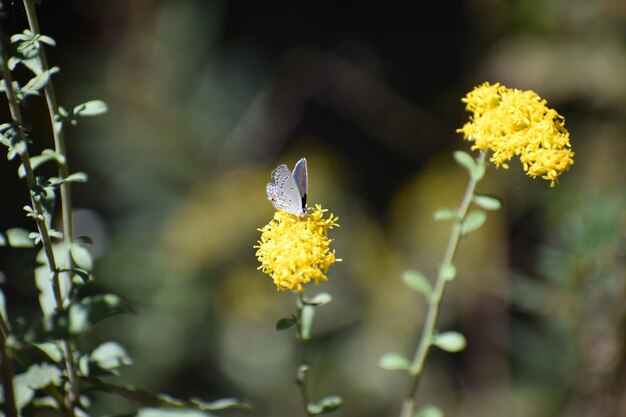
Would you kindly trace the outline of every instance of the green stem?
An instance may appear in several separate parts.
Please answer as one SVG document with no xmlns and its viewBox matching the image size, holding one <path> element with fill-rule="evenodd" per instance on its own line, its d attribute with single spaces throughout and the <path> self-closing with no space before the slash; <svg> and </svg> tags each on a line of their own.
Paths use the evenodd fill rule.
<svg viewBox="0 0 626 417">
<path fill-rule="evenodd" d="M 37 187 L 33 169 L 30 162 L 30 157 L 27 147 L 19 155 L 21 162 L 24 167 L 27 184 L 30 194 L 32 207 L 36 214 L 35 220 L 41 239 L 49 270 L 52 275 L 52 287 L 57 311 L 63 310 L 63 296 L 61 288 L 61 280 L 53 250 L 52 242 L 45 219 L 43 206 L 33 191 Z M 12 77 L 5 54 L 4 45 L 0 43 L 0 67 L 5 83 L 5 90 L 12 119 L 16 126 L 20 141 L 27 143 L 26 137 L 23 127 L 23 121 L 16 93 L 13 86 Z M 68 393 L 67 404 L 70 416 L 74 416 L 74 406 L 78 401 L 79 397 L 77 372 L 74 357 L 74 349 L 71 342 L 64 340 L 63 344 L 65 362 L 71 389 Z"/>
<path fill-rule="evenodd" d="M 71 246 L 73 238 L 73 223 L 71 197 L 71 183 L 63 181 L 70 175 L 66 157 L 64 163 L 57 163 L 59 179 L 61 180 L 60 189 L 61 210 L 66 262 L 66 268 L 70 270 L 74 267 L 71 253 Z M 45 85 L 44 89 L 53 135 L 56 153 L 66 156 L 66 151 L 63 124 L 58 126 L 55 122 L 58 110 L 58 106 L 51 78 Z M 68 407 L 73 411 L 73 405 L 78 403 L 80 396 L 78 376 L 74 358 L 75 347 L 73 342 L 64 339 L 63 346 L 70 387 L 68 394 Z M 23 0 L 24 5 L 31 32 L 36 35 L 41 34 L 33 0 Z M 38 49 L 40 63 L 42 71 L 48 71 L 49 67 L 42 44 Z"/>
<path fill-rule="evenodd" d="M 444 272 L 452 264 L 458 248 L 461 237 L 461 230 L 462 224 L 466 216 L 473 197 L 476 185 L 478 181 L 474 176 L 470 175 L 470 179 L 460 206 L 458 210 L 458 216 L 452 227 L 445 253 L 441 263 L 433 291 L 428 303 L 427 313 L 420 340 L 411 365 L 410 372 L 413 377 L 407 394 L 403 402 L 400 417 L 413 417 L 416 406 L 416 396 L 423 371 L 424 365 L 431 346 L 436 324 L 440 309 L 440 305 L 442 300 L 446 285 L 448 281 Z M 477 164 L 484 164 L 485 158 L 485 153 L 481 152 L 477 160 Z"/>
<path fill-rule="evenodd" d="M 5 401 L 5 405 L 6 409 L 4 410 L 8 417 L 20 417 L 17 411 L 11 416 L 11 410 L 18 407 L 11 405 L 15 403 L 13 383 L 5 384 L 4 381 L 12 381 L 14 373 L 13 370 L 13 360 L 19 364 L 29 363 L 30 361 L 26 354 L 22 351 L 18 350 L 14 350 L 9 353 L 6 346 L 6 340 L 10 334 L 10 328 L 8 324 L 0 314 L 0 357 L 1 375 L 3 383 L 3 390 Z M 57 387 L 51 385 L 43 389 L 44 392 L 55 399 L 59 405 L 59 409 L 63 415 L 69 416 L 71 415 L 64 403 L 64 398 Z"/>
<path fill-rule="evenodd" d="M 53 278 L 52 282 L 57 309 L 62 309 L 62 301 L 61 284 L 52 247 L 52 243 L 44 217 L 44 210 L 39 200 L 33 192 L 36 186 L 36 182 L 33 169 L 30 163 L 30 157 L 27 148 L 18 154 L 25 170 L 27 184 L 30 192 L 31 202 L 34 210 L 37 215 L 35 219 L 47 260 L 49 269 L 53 274 Z M 19 104 L 16 93 L 13 86 L 12 76 L 7 63 L 4 47 L 4 45 L 0 44 L 0 70 L 5 81 L 5 90 L 12 119 L 16 126 L 20 141 L 26 144 L 26 137 L 23 128 L 23 123 Z"/>
<path fill-rule="evenodd" d="M 307 376 L 310 368 L 310 364 L 307 357 L 307 340 L 303 337 L 302 326 L 302 313 L 304 305 L 304 298 L 302 293 L 297 293 L 297 324 L 296 329 L 297 333 L 296 335 L 299 345 L 299 360 L 300 364 L 298 366 L 296 378 L 296 384 L 300 390 L 300 392 L 304 410 L 307 416 L 312 416 L 308 409 L 309 399 Z"/>
<path fill-rule="evenodd" d="M 72 269 L 72 259 L 69 253 L 69 246 L 73 237 L 72 205 L 71 204 L 71 187 L 69 182 L 62 182 L 69 176 L 69 171 L 67 162 L 63 163 L 57 163 L 60 181 L 62 181 L 60 188 L 63 229 L 64 240 L 66 244 L 68 252 L 68 269 Z M 50 78 L 45 85 L 44 89 L 53 135 L 56 153 L 60 155 L 66 155 L 65 141 L 63 127 L 56 128 L 55 118 L 57 117 L 58 107 L 52 81 Z M 24 0 L 24 5 L 31 32 L 36 35 L 40 33 L 38 21 L 34 5 L 34 0 Z M 43 45 L 40 44 L 39 51 L 39 61 L 43 72 L 48 71 L 49 67 Z"/>
<path fill-rule="evenodd" d="M 16 405 L 13 383 L 13 368 L 12 359 L 6 346 L 6 340 L 9 335 L 9 327 L 7 323 L 5 323 L 4 319 L 0 314 L 0 370 L 3 383 L 2 384 L 2 389 L 4 400 L 4 412 L 6 417 L 18 417 L 19 415 Z"/>
</svg>

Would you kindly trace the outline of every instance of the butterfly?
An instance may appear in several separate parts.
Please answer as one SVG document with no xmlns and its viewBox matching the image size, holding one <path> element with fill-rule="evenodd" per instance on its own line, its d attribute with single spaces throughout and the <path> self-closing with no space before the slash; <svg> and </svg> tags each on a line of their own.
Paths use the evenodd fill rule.
<svg viewBox="0 0 626 417">
<path fill-rule="evenodd" d="M 278 165 L 272 172 L 271 177 L 273 182 L 267 184 L 266 188 L 268 200 L 272 202 L 273 206 L 276 208 L 295 215 L 301 215 L 306 212 L 306 203 L 308 191 L 308 171 L 306 158 L 301 158 L 296 164 L 292 173 L 285 164 Z"/>
</svg>

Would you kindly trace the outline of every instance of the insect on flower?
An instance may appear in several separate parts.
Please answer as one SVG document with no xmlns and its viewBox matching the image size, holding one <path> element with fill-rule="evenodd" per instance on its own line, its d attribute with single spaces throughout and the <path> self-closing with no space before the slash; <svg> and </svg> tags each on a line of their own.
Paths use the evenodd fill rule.
<svg viewBox="0 0 626 417">
<path fill-rule="evenodd" d="M 266 188 L 268 200 L 272 203 L 275 208 L 299 216 L 306 212 L 306 203 L 308 191 L 308 171 L 306 158 L 301 158 L 296 164 L 292 173 L 284 163 L 274 169 L 271 175 L 273 182 L 267 184 Z"/>
</svg>

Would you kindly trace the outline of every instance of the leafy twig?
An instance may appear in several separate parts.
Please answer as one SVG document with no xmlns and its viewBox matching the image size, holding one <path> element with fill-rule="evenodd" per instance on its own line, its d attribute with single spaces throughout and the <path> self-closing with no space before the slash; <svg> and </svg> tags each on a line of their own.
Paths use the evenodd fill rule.
<svg viewBox="0 0 626 417">
<path fill-rule="evenodd" d="M 73 266 L 73 261 L 71 253 L 71 247 L 73 236 L 73 226 L 71 196 L 71 185 L 69 181 L 65 181 L 69 174 L 67 161 L 57 163 L 59 179 L 61 183 L 59 187 L 60 193 L 64 244 L 66 252 L 66 267 L 71 270 Z M 51 78 L 44 86 L 44 90 L 54 139 L 55 150 L 58 155 L 66 155 L 63 124 L 57 122 L 58 113 L 58 106 Z M 70 409 L 79 401 L 80 395 L 78 377 L 74 359 L 74 346 L 72 341 L 64 340 L 63 345 L 70 386 L 68 401 Z M 24 0 L 23 2 L 31 32 L 35 35 L 41 34 L 33 0 Z M 49 71 L 46 55 L 41 43 L 38 49 L 38 56 L 42 72 Z"/>
<path fill-rule="evenodd" d="M 470 179 L 460 206 L 457 212 L 456 220 L 453 224 L 447 246 L 431 296 L 429 297 L 427 313 L 420 340 L 409 370 L 413 378 L 401 409 L 400 417 L 413 417 L 416 403 L 415 399 L 423 371 L 425 361 L 432 343 L 441 301 L 447 284 L 450 279 L 448 274 L 452 265 L 462 234 L 462 226 L 473 198 L 476 185 L 482 175 L 470 175 Z M 483 166 L 485 159 L 485 153 L 481 152 L 475 166 Z"/>
<path fill-rule="evenodd" d="M 63 310 L 63 296 L 61 290 L 61 282 L 49 232 L 44 213 L 44 209 L 35 190 L 37 185 L 33 169 L 30 162 L 30 156 L 26 145 L 27 141 L 19 104 L 6 57 L 4 46 L 0 42 L 0 71 L 3 75 L 5 91 L 12 119 L 18 135 L 18 141 L 24 145 L 19 148 L 18 154 L 24 168 L 25 175 L 30 194 L 32 207 L 35 213 L 34 217 L 47 261 L 48 268 L 52 275 L 52 286 L 57 310 Z M 72 387 L 76 381 L 76 371 L 72 346 L 69 342 L 65 341 L 64 346 L 66 366 Z M 68 400 L 74 405 L 78 398 L 72 395 Z M 74 415 L 73 406 L 69 406 L 70 415 Z"/>
<path fill-rule="evenodd" d="M 6 340 L 9 334 L 9 326 L 5 321 L 3 316 L 0 312 L 0 362 L 2 381 L 3 381 L 2 388 L 4 399 L 4 412 L 7 417 L 18 417 L 19 415 L 16 405 L 13 383 L 13 373 L 12 360 L 6 346 Z"/>
<path fill-rule="evenodd" d="M 223 399 L 211 402 L 206 402 L 198 399 L 184 400 L 177 399 L 164 394 L 155 394 L 132 387 L 112 384 L 95 377 L 84 377 L 80 379 L 87 383 L 94 389 L 110 393 L 115 393 L 128 400 L 139 404 L 145 407 L 158 407 L 172 409 L 178 409 L 191 408 L 206 411 L 214 411 L 237 408 L 240 409 L 250 409 L 250 404 L 233 399 Z"/>
</svg>

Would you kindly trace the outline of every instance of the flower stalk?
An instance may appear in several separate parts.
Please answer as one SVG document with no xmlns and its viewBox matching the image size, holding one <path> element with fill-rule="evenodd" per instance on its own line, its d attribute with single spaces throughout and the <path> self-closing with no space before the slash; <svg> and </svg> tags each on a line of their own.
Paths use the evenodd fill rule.
<svg viewBox="0 0 626 417">
<path fill-rule="evenodd" d="M 452 265 L 462 236 L 462 226 L 473 198 L 476 186 L 481 177 L 474 175 L 470 175 L 470 179 L 457 212 L 457 217 L 452 226 L 446 249 L 440 267 L 432 293 L 429 298 L 427 312 L 419 343 L 409 369 L 409 373 L 412 378 L 408 391 L 401 408 L 400 417 L 413 417 L 416 409 L 416 396 L 423 371 L 424 365 L 432 343 L 440 310 L 440 306 L 446 286 L 450 279 L 447 276 L 447 272 Z M 477 166 L 484 166 L 486 153 L 481 151 L 476 161 Z"/>
<path fill-rule="evenodd" d="M 299 351 L 299 363 L 296 376 L 296 384 L 299 388 L 304 410 L 307 416 L 311 416 L 315 414 L 310 413 L 308 406 L 309 404 L 309 396 L 307 379 L 310 368 L 310 362 L 308 361 L 307 348 L 307 342 L 308 338 L 303 330 L 303 312 L 305 304 L 303 293 L 299 292 L 297 294 L 297 308 L 296 331 L 296 337 L 298 341 Z"/>
</svg>

